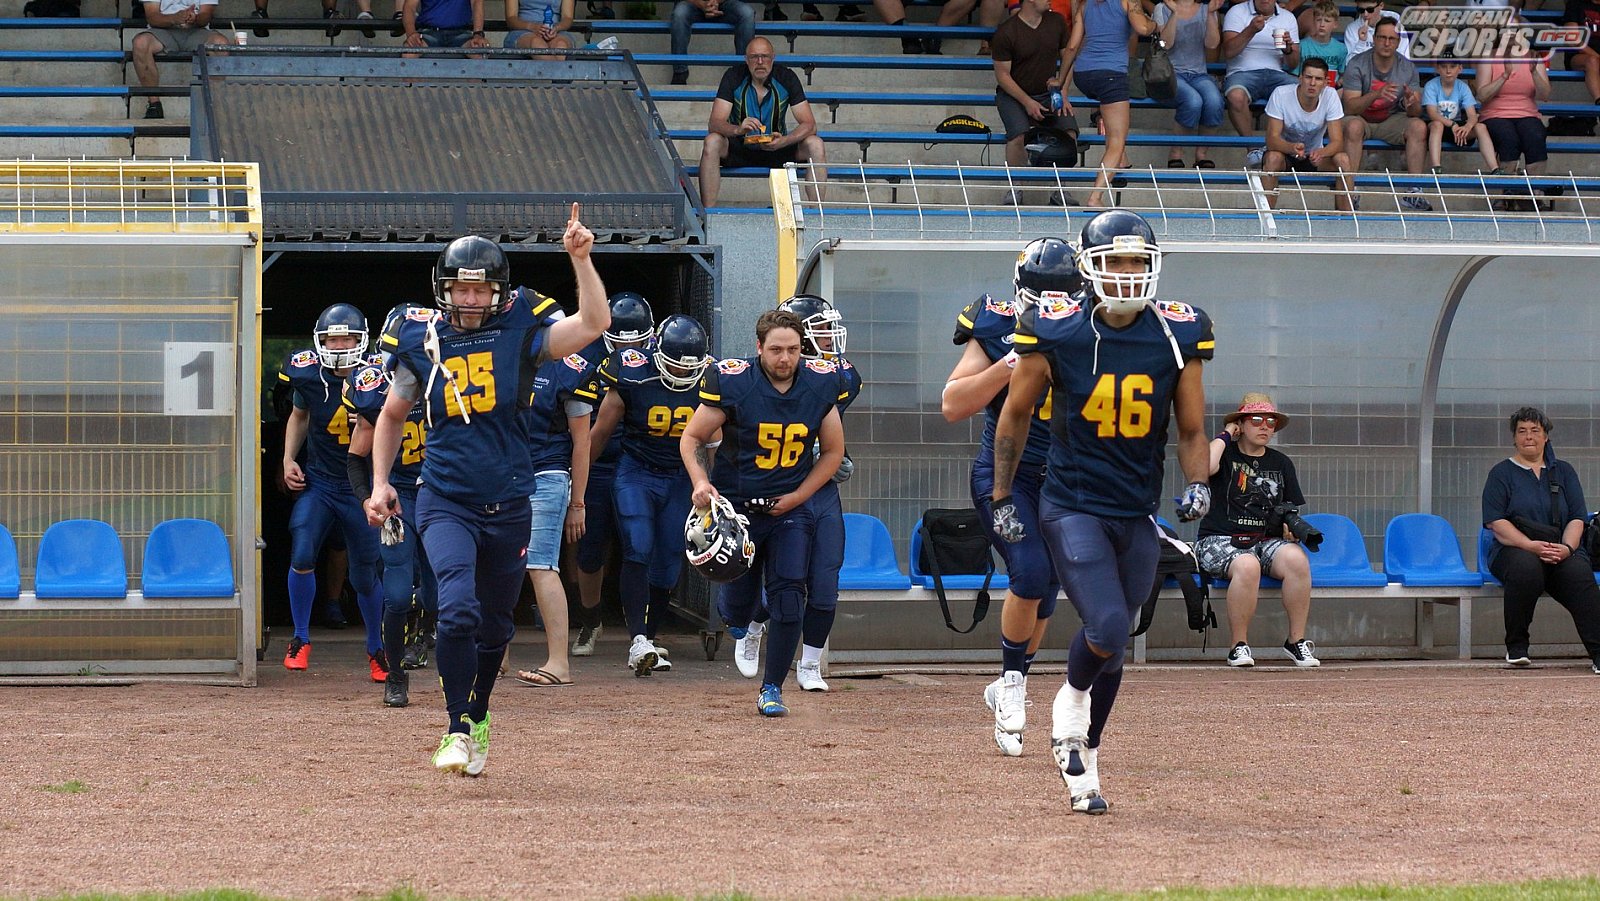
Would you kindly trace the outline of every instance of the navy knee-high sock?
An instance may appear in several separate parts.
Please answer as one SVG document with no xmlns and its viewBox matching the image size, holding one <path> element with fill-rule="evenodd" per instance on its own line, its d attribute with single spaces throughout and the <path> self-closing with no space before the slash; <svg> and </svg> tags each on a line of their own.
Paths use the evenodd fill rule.
<svg viewBox="0 0 1600 901">
<path fill-rule="evenodd" d="M 1096 679 L 1105 667 L 1107 659 L 1099 656 L 1090 649 L 1084 631 L 1080 629 L 1074 638 L 1069 648 L 1067 674 L 1067 682 L 1074 688 L 1081 691 L 1090 691 Z"/>
<path fill-rule="evenodd" d="M 647 607 L 649 596 L 646 564 L 632 561 L 622 561 L 619 572 L 619 591 L 630 637 L 636 635 L 644 635 L 647 627 Z"/>
<path fill-rule="evenodd" d="M 772 619 L 767 626 L 767 656 L 764 673 L 764 684 L 768 683 L 782 686 L 793 662 L 802 633 L 802 624 L 798 622 L 782 622 Z"/>
<path fill-rule="evenodd" d="M 1009 671 L 1017 671 L 1026 673 L 1027 645 L 1027 639 L 1020 643 L 1013 642 L 1002 635 L 1000 645 L 1002 653 L 1002 673 Z"/>
<path fill-rule="evenodd" d="M 382 617 L 382 644 L 389 667 L 393 670 L 400 668 L 405 652 L 406 629 L 410 616 L 409 611 L 393 609 L 385 606 Z"/>
<path fill-rule="evenodd" d="M 1109 667 L 1100 673 L 1094 682 L 1091 695 L 1091 724 L 1087 734 L 1087 747 L 1096 749 L 1100 744 L 1100 738 L 1115 702 L 1122 680 L 1124 670 L 1119 659 L 1114 669 Z"/>
<path fill-rule="evenodd" d="M 316 595 L 316 578 L 315 571 L 301 573 L 290 568 L 287 583 L 295 638 L 305 642 L 309 642 L 309 627 L 312 610 Z"/>
<path fill-rule="evenodd" d="M 373 583 L 364 590 L 357 590 L 357 602 L 366 630 L 366 650 L 369 655 L 374 655 L 383 648 L 382 635 L 383 603 L 382 583 L 380 579 L 374 578 Z"/>
<path fill-rule="evenodd" d="M 478 666 L 475 641 L 471 635 L 457 635 L 440 630 L 436 637 L 435 660 L 449 718 L 449 732 L 470 733 L 470 727 L 462 719 L 468 712 Z"/>
<path fill-rule="evenodd" d="M 476 674 L 467 713 L 473 721 L 481 723 L 488 714 L 489 699 L 500 672 L 500 666 L 505 654 L 505 645 L 492 649 L 478 648 L 476 654 Z"/>
<path fill-rule="evenodd" d="M 1021 671 L 1025 677 L 1027 675 L 1036 656 L 1036 652 L 1034 653 L 1026 653 L 1022 661 Z"/>
<path fill-rule="evenodd" d="M 653 641 L 670 605 L 670 587 L 660 587 L 652 585 L 649 588 L 649 601 L 646 610 L 644 628 L 646 637 Z"/>
<path fill-rule="evenodd" d="M 836 614 L 836 609 L 820 610 L 808 607 L 804 614 L 802 623 L 803 641 L 806 646 L 817 648 L 824 647 L 828 639 Z"/>
</svg>

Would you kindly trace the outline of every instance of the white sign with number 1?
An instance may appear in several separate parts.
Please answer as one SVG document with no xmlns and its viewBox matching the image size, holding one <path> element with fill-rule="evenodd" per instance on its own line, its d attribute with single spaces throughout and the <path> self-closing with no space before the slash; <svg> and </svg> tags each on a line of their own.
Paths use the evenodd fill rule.
<svg viewBox="0 0 1600 901">
<path fill-rule="evenodd" d="M 168 342 L 164 345 L 164 414 L 173 416 L 233 415 L 235 408 L 235 348 L 230 343 Z"/>
</svg>

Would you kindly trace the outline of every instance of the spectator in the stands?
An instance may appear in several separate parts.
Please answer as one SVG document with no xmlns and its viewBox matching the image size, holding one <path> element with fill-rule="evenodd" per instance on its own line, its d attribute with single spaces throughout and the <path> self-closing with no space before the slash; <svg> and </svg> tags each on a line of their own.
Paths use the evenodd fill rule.
<svg viewBox="0 0 1600 901">
<path fill-rule="evenodd" d="M 321 0 L 323 19 L 339 19 L 338 0 Z M 268 0 L 253 0 L 252 19 L 261 20 L 269 19 Z M 265 21 L 255 23 L 254 30 L 255 36 L 262 38 L 268 37 L 270 32 Z M 366 18 L 371 18 L 369 5 L 360 5 L 365 0 L 358 0 L 358 9 L 367 12 Z M 327 36 L 332 37 L 339 33 L 337 26 L 329 25 L 326 31 Z M 395 18 L 400 19 L 399 0 L 397 0 Z"/>
<path fill-rule="evenodd" d="M 1348 59 L 1345 45 L 1334 36 L 1339 16 L 1338 8 L 1334 0 L 1320 0 L 1309 12 L 1310 26 L 1300 44 L 1302 66 L 1306 59 L 1314 57 L 1326 60 L 1329 86 L 1337 89 Z"/>
<path fill-rule="evenodd" d="M 1585 26 L 1589 29 L 1587 46 L 1568 53 L 1566 67 L 1570 70 L 1583 72 L 1585 85 L 1594 103 L 1600 106 L 1600 0 L 1567 0 L 1562 17 L 1564 23 L 1569 26 Z"/>
<path fill-rule="evenodd" d="M 1421 91 L 1416 65 L 1397 51 L 1400 40 L 1399 27 L 1393 19 L 1383 19 L 1373 28 L 1373 49 L 1350 58 L 1344 77 L 1342 95 L 1345 113 L 1344 130 L 1353 170 L 1358 171 L 1362 168 L 1364 142 L 1369 136 L 1393 147 L 1403 147 L 1406 171 L 1412 175 L 1422 174 L 1427 140 L 1427 127 L 1422 118 Z M 1428 211 L 1433 207 L 1422 196 L 1421 187 L 1412 186 L 1399 200 L 1411 210 Z"/>
<path fill-rule="evenodd" d="M 1423 108 L 1428 130 L 1428 149 L 1431 171 L 1436 174 L 1442 171 L 1441 151 L 1443 143 L 1447 141 L 1453 146 L 1469 147 L 1476 143 L 1485 163 L 1484 171 L 1497 174 L 1499 165 L 1486 126 L 1479 121 L 1478 105 L 1466 83 L 1460 80 L 1461 63 L 1447 47 L 1435 64 L 1437 76 L 1425 85 L 1423 91 Z"/>
<path fill-rule="evenodd" d="M 858 4 L 841 4 L 836 14 L 836 22 L 864 22 L 867 14 Z M 818 22 L 825 20 L 822 11 L 813 3 L 803 3 L 801 21 Z M 768 21 L 786 21 L 790 18 L 784 13 L 777 2 L 769 2 L 765 9 L 764 18 Z"/>
<path fill-rule="evenodd" d="M 154 56 L 159 52 L 192 52 L 206 44 L 230 45 L 231 41 L 224 33 L 210 30 L 210 25 L 219 0 L 147 0 L 143 6 L 148 27 L 136 34 L 132 42 L 132 59 L 140 87 L 153 88 L 159 86 L 159 74 Z M 165 113 L 159 97 L 149 99 L 145 119 L 162 119 Z"/>
<path fill-rule="evenodd" d="M 999 25 L 991 42 L 991 54 L 997 84 L 996 105 L 1004 128 L 1006 165 L 1014 167 L 1027 166 L 1026 137 L 1031 127 L 1053 117 L 1059 125 L 1076 132 L 1070 102 L 1066 102 L 1063 88 L 1077 48 L 1070 46 L 1068 25 L 1062 17 L 1050 9 L 1050 0 L 1023 0 L 1017 13 Z M 1058 111 L 1050 108 L 1052 91 L 1063 93 L 1063 106 Z"/>
<path fill-rule="evenodd" d="M 1161 40 L 1167 46 L 1176 76 L 1175 89 L 1175 132 L 1181 135 L 1214 134 L 1223 117 L 1224 103 L 1220 89 L 1206 68 L 1207 63 L 1218 59 L 1221 42 L 1220 18 L 1223 0 L 1212 0 L 1202 3 L 1197 0 L 1168 0 L 1155 7 L 1154 18 L 1159 27 Z M 1203 144 L 1194 148 L 1196 168 L 1216 168 Z M 1182 146 L 1170 148 L 1168 164 L 1169 168 L 1182 168 L 1184 164 Z"/>
<path fill-rule="evenodd" d="M 1356 56 L 1373 48 L 1378 24 L 1386 20 L 1399 25 L 1400 17 L 1398 13 L 1385 10 L 1383 0 L 1359 0 L 1356 7 L 1357 14 L 1352 22 L 1345 29 L 1345 45 L 1347 58 L 1352 59 Z M 1402 33 L 1398 49 L 1400 55 L 1409 57 L 1409 39 Z"/>
<path fill-rule="evenodd" d="M 935 24 L 945 27 L 963 24 L 975 6 L 979 6 L 979 25 L 993 28 L 1005 15 L 1005 0 L 982 0 L 981 5 L 979 0 L 945 0 Z M 903 26 L 906 22 L 906 12 L 903 0 L 873 0 L 874 7 L 884 22 L 890 25 Z M 908 37 L 901 40 L 903 53 L 910 54 L 926 53 L 938 55 L 942 53 L 942 39 L 935 37 L 924 38 Z"/>
<path fill-rule="evenodd" d="M 1546 126 L 1539 114 L 1538 104 L 1549 100 L 1551 85 L 1546 62 L 1538 57 L 1514 62 L 1484 61 L 1475 63 L 1474 93 L 1480 104 L 1480 119 L 1486 127 L 1501 168 L 1509 170 L 1521 158 L 1526 174 L 1536 176 L 1544 175 L 1548 159 Z M 1496 204 L 1498 209 L 1513 211 L 1531 211 L 1534 200 L 1504 200 Z M 1552 195 L 1560 193 L 1561 188 L 1546 188 L 1545 193 Z"/>
<path fill-rule="evenodd" d="M 734 30 L 734 48 L 737 55 L 744 56 L 755 31 L 755 9 L 743 0 L 678 0 L 673 9 L 670 26 L 671 54 L 679 56 L 687 55 L 692 25 L 704 22 L 730 25 Z M 670 82 L 675 85 L 688 84 L 689 71 L 687 65 L 674 65 Z"/>
<path fill-rule="evenodd" d="M 574 0 L 505 0 L 505 11 L 507 34 L 504 40 L 504 48 L 569 50 L 581 45 L 571 30 L 574 13 Z M 547 17 L 551 24 L 545 24 Z"/>
<path fill-rule="evenodd" d="M 1255 134 L 1250 104 L 1264 101 L 1276 88 L 1299 83 L 1290 73 L 1300 65 L 1299 32 L 1295 17 L 1272 0 L 1248 0 L 1234 6 L 1225 13 L 1223 21 L 1221 54 L 1227 65 L 1223 88 L 1229 119 L 1240 136 L 1249 137 Z M 1260 165 L 1265 148 L 1255 148 L 1247 158 L 1248 165 Z"/>
<path fill-rule="evenodd" d="M 1266 151 L 1262 168 L 1268 172 L 1340 172 L 1335 195 L 1335 209 L 1342 211 L 1352 210 L 1351 186 L 1342 173 L 1350 169 L 1349 155 L 1343 151 L 1343 132 L 1339 122 L 1344 113 L 1338 91 L 1327 84 L 1329 70 L 1325 60 L 1314 57 L 1303 61 L 1297 86 L 1276 88 L 1266 103 Z M 1262 177 L 1269 205 L 1276 207 L 1278 178 Z"/>
<path fill-rule="evenodd" d="M 402 10 L 402 22 L 404 30 L 403 45 L 410 48 L 433 47 L 456 47 L 481 48 L 489 46 L 484 30 L 484 11 L 483 0 L 405 0 Z"/>
<path fill-rule="evenodd" d="M 1073 22 L 1069 44 L 1076 52 L 1067 59 L 1067 69 L 1073 73 L 1073 83 L 1081 93 L 1099 104 L 1099 114 L 1105 137 L 1104 153 L 1094 189 L 1085 202 L 1091 208 L 1104 206 L 1103 191 L 1110 179 L 1110 170 L 1128 166 L 1125 150 L 1130 122 L 1129 56 L 1128 47 L 1133 35 L 1146 36 L 1155 32 L 1157 25 L 1145 12 L 1139 0 L 1085 0 L 1078 5 L 1079 17 Z"/>
<path fill-rule="evenodd" d="M 815 164 L 808 172 L 817 184 L 826 178 L 824 144 L 817 132 L 816 120 L 801 82 L 792 70 L 777 63 L 773 44 L 762 36 L 749 41 L 744 63 L 730 67 L 722 77 L 711 111 L 699 167 L 700 190 L 705 207 L 714 206 L 720 189 L 720 168 L 754 167 L 777 168 L 789 162 L 809 162 Z M 791 113 L 795 122 L 792 129 L 787 122 Z"/>
</svg>

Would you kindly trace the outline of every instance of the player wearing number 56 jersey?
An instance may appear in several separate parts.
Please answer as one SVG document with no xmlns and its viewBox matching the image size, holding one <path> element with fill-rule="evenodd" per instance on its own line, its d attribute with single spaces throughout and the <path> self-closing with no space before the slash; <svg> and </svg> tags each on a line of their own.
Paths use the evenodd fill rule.
<svg viewBox="0 0 1600 901">
<path fill-rule="evenodd" d="M 675 314 L 665 318 L 655 332 L 652 353 L 627 347 L 609 355 L 600 368 L 600 380 L 610 388 L 595 423 L 596 446 L 610 435 L 620 420 L 622 456 L 614 478 L 613 495 L 622 547 L 619 589 L 631 638 L 628 663 L 638 677 L 671 668 L 663 649 L 655 644 L 655 637 L 683 564 L 683 524 L 689 513 L 691 484 L 679 453 L 680 440 L 699 400 L 695 390 L 711 360 L 706 330 L 691 316 Z"/>
<path fill-rule="evenodd" d="M 1159 556 L 1155 524 L 1170 417 L 1177 414 L 1179 462 L 1190 484 L 1177 510 L 1181 519 L 1199 519 L 1209 505 L 1209 452 L 1204 427 L 1203 361 L 1212 358 L 1214 344 L 1209 317 L 1187 304 L 1154 300 L 1162 254 L 1147 223 L 1134 213 L 1114 209 L 1093 217 L 1083 228 L 1077 259 L 1080 271 L 1091 284 L 1097 302 L 1087 307 L 1076 299 L 1032 305 L 1020 314 L 1014 339 L 1019 358 L 995 434 L 994 531 L 1012 543 L 1026 535 L 1011 492 L 1037 398 L 1052 390 L 1051 441 L 1042 493 L 1041 523 L 1057 576 L 1084 624 L 1069 648 L 1067 679 L 1053 705 L 1052 750 L 1076 811 L 1094 814 L 1108 809 L 1100 792 L 1098 758 L 1099 741 L 1118 692 L 1131 617 L 1150 593 Z"/>
<path fill-rule="evenodd" d="M 708 509 L 712 495 L 719 493 L 749 517 L 749 536 L 757 548 L 751 571 L 720 589 L 718 608 L 724 622 L 735 628 L 751 622 L 764 582 L 771 621 L 768 653 L 758 710 L 769 717 L 785 714 L 780 691 L 796 653 L 807 605 L 807 580 L 815 529 L 814 495 L 836 472 L 843 457 L 843 433 L 836 404 L 844 392 L 836 364 L 825 360 L 801 360 L 804 323 L 793 313 L 777 309 L 763 313 L 756 324 L 757 357 L 724 360 L 707 370 L 698 390 L 700 403 L 684 432 L 679 450 L 693 482 L 692 500 L 696 509 Z M 720 429 L 722 435 L 713 481 L 705 466 L 710 446 Z M 820 455 L 813 457 L 812 442 L 820 442 Z"/>
<path fill-rule="evenodd" d="M 344 378 L 365 361 L 368 331 L 365 315 L 348 304 L 334 304 L 320 314 L 314 332 L 314 348 L 291 355 L 278 378 L 291 389 L 293 409 L 286 424 L 283 470 L 288 489 L 305 492 L 297 499 L 289 522 L 292 542 L 288 588 L 294 631 L 283 662 L 287 669 L 307 670 L 310 656 L 309 625 L 316 592 L 316 559 L 329 530 L 337 523 L 345 539 L 349 560 L 348 575 L 366 624 L 371 677 L 380 682 L 387 676 L 378 629 L 382 604 L 377 572 L 377 535 L 366 525 L 359 498 L 351 493 L 344 465 L 352 429 L 351 415 L 342 402 Z M 304 468 L 295 460 L 303 447 L 307 454 Z"/>
<path fill-rule="evenodd" d="M 555 321 L 556 303 L 535 294 L 524 303 L 511 302 L 509 264 L 497 243 L 471 235 L 447 244 L 434 269 L 434 296 L 442 315 L 423 321 L 408 321 L 392 341 L 386 337 L 382 348 L 391 352 L 392 387 L 373 434 L 373 492 L 366 505 L 369 522 L 376 526 L 398 511 L 399 500 L 389 480 L 407 416 L 416 402 L 422 402 L 429 433 L 417 501 L 417 522 L 440 588 L 436 659 L 450 725 L 432 761 L 439 771 L 478 776 L 486 765 L 489 741 L 489 700 L 507 643 L 513 635 L 512 611 L 520 592 L 530 525 L 531 472 L 526 412 L 536 367 L 576 352 L 600 336 L 609 321 L 604 286 L 590 258 L 594 235 L 579 221 L 577 203 L 562 240 L 571 259 L 578 288 L 578 315 Z"/>
</svg>

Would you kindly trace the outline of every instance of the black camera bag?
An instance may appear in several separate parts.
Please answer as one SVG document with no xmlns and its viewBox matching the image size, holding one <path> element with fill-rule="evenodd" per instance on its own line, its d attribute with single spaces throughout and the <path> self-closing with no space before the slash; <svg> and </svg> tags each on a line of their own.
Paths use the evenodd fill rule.
<svg viewBox="0 0 1600 901">
<path fill-rule="evenodd" d="M 988 590 L 995 568 L 987 526 L 974 508 L 944 509 L 937 508 L 925 510 L 920 527 L 922 542 L 918 564 L 920 569 L 931 576 L 947 627 L 960 634 L 970 633 L 985 617 L 991 599 Z M 979 575 L 986 576 L 977 594 L 972 623 L 965 629 L 956 628 L 952 618 L 943 582 L 944 575 Z"/>
</svg>

